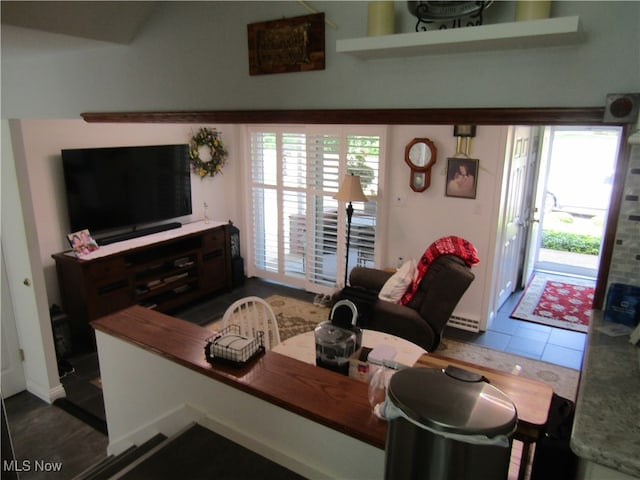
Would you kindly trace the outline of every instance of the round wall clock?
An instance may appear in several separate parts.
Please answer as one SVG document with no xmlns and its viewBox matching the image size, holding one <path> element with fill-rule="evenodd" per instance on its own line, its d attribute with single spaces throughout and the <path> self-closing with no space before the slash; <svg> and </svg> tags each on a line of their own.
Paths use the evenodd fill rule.
<svg viewBox="0 0 640 480">
<path fill-rule="evenodd" d="M 436 161 L 437 153 L 437 149 L 432 141 L 427 138 L 416 138 L 407 144 L 405 151 L 405 161 L 409 166 L 411 170 L 410 179 L 410 187 L 417 192 L 421 192 L 425 190 L 430 186 L 431 168 Z"/>
</svg>

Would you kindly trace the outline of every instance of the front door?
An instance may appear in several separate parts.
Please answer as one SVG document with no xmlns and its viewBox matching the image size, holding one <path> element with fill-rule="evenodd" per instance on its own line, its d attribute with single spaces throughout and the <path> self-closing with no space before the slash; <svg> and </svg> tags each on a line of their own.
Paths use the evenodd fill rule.
<svg viewBox="0 0 640 480">
<path fill-rule="evenodd" d="M 548 172 L 549 157 L 548 152 L 548 142 L 539 140 L 537 134 L 533 144 L 533 150 L 530 156 L 529 173 L 531 179 L 529 193 L 525 198 L 525 205 L 529 206 L 527 220 L 528 229 L 525 242 L 523 272 L 518 287 L 525 288 L 532 276 L 535 268 L 542 239 L 541 236 L 542 224 L 544 216 L 552 207 L 551 198 L 546 195 L 546 183 Z M 538 146 L 543 145 L 542 152 L 538 153 Z M 536 128 L 538 135 L 542 133 L 542 129 Z"/>
<path fill-rule="evenodd" d="M 529 126 L 510 127 L 506 150 L 501 201 L 500 214 L 502 228 L 498 234 L 499 248 L 498 252 L 497 293 L 493 312 L 497 311 L 518 286 L 518 279 L 521 273 L 521 269 L 526 232 L 531 214 L 528 206 L 532 203 L 526 199 L 532 196 L 530 176 L 531 172 L 535 172 L 535 163 L 537 154 L 538 134 L 538 128 Z"/>
</svg>

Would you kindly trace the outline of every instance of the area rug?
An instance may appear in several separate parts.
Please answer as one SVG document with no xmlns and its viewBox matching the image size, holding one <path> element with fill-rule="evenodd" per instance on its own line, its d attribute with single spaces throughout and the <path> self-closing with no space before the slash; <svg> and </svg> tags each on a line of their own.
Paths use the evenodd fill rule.
<svg viewBox="0 0 640 480">
<path fill-rule="evenodd" d="M 512 313 L 510 317 L 531 322 L 586 333 L 588 329 L 594 295 L 594 281 L 577 279 L 559 281 L 543 275 L 536 274 L 527 287 L 517 306 Z"/>
<path fill-rule="evenodd" d="M 508 353 L 450 339 L 444 338 L 436 350 L 436 354 L 449 357 L 506 372 L 517 373 L 518 375 L 545 383 L 552 387 L 555 393 L 571 400 L 575 401 L 579 382 L 580 371 Z"/>
<path fill-rule="evenodd" d="M 441 342 L 436 353 L 457 359 L 507 372 L 513 372 L 515 368 L 522 376 L 543 382 L 551 386 L 555 392 L 564 397 L 575 400 L 579 377 L 579 371 L 540 361 L 445 338 Z M 278 295 L 274 295 L 266 298 L 267 302 L 272 306 L 278 322 L 281 340 L 312 330 L 321 322 L 328 319 L 330 310 L 305 301 Z M 205 327 L 215 331 L 219 329 L 221 320 L 219 319 Z"/>
<path fill-rule="evenodd" d="M 319 323 L 329 318 L 330 310 L 326 307 L 316 306 L 309 302 L 293 298 L 277 295 L 273 295 L 264 299 L 269 303 L 273 310 L 276 317 L 281 341 L 302 333 L 313 330 Z M 221 329 L 221 318 L 204 327 L 214 331 Z"/>
</svg>

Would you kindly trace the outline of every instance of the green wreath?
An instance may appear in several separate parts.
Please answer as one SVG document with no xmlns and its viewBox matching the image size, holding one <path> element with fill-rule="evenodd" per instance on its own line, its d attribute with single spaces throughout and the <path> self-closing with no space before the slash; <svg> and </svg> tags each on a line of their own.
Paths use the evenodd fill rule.
<svg viewBox="0 0 640 480">
<path fill-rule="evenodd" d="M 228 153 L 223 144 L 218 131 L 203 127 L 191 138 L 189 152 L 190 159 L 193 171 L 202 178 L 208 176 L 212 177 L 222 172 L 222 168 L 225 164 Z M 209 147 L 211 159 L 207 161 L 201 160 L 199 149 L 204 146 Z"/>
</svg>

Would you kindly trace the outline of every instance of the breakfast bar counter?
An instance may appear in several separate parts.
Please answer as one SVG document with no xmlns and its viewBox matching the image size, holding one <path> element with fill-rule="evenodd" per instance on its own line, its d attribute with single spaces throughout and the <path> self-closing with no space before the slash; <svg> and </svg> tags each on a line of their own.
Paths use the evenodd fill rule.
<svg viewBox="0 0 640 480">
<path fill-rule="evenodd" d="M 211 332 L 204 328 L 140 306 L 133 306 L 92 322 L 96 333 L 111 453 L 116 453 L 162 430 L 159 426 L 175 423 L 186 416 L 239 443 L 307 477 L 382 478 L 387 423 L 374 416 L 368 401 L 368 387 L 366 383 L 269 351 L 241 367 L 206 362 L 204 349 Z"/>
<path fill-rule="evenodd" d="M 605 324 L 602 311 L 596 311 L 593 315 L 589 333 L 576 406 L 576 412 L 570 448 L 581 458 L 580 474 L 578 478 L 585 479 L 613 478 L 617 479 L 640 478 L 640 368 L 637 348 L 630 344 L 628 335 L 611 337 L 602 332 L 598 329 Z"/>
<path fill-rule="evenodd" d="M 93 322 L 94 328 L 135 344 L 193 370 L 238 389 L 382 449 L 385 445 L 386 423 L 373 415 L 368 400 L 368 386 L 364 383 L 345 376 L 338 376 L 334 373 L 267 350 L 262 356 L 242 367 L 230 366 L 224 363 L 212 364 L 206 361 L 204 348 L 212 332 L 203 328 L 139 306 L 135 306 Z M 327 408 L 330 404 L 336 408 Z"/>
</svg>

